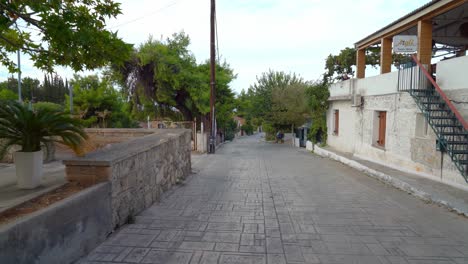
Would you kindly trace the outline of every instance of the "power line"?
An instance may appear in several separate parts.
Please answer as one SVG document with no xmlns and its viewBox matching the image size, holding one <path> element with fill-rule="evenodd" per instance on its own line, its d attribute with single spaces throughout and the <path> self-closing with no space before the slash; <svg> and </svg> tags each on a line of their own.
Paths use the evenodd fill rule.
<svg viewBox="0 0 468 264">
<path fill-rule="evenodd" d="M 215 24 L 216 40 L 216 46 L 217 52 L 218 62 L 220 65 L 220 61 L 219 44 L 218 31 L 217 22 L 217 18 L 216 9 L 215 12 Z"/>
<path fill-rule="evenodd" d="M 108 28 L 111 29 L 118 28 L 124 26 L 128 24 L 133 23 L 140 20 L 145 18 L 151 15 L 153 15 L 171 7 L 175 5 L 184 0 L 176 0 L 163 7 L 145 15 L 141 16 L 123 23 L 110 27 Z"/>
</svg>

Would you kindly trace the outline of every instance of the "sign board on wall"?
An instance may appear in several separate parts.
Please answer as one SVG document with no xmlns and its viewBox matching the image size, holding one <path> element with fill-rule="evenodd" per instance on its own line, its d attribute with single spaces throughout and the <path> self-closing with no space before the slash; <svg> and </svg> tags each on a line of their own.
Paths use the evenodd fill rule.
<svg viewBox="0 0 468 264">
<path fill-rule="evenodd" d="M 413 53 L 417 52 L 418 44 L 418 40 L 417 36 L 413 35 L 397 35 L 393 37 L 393 49 L 394 53 Z"/>
</svg>

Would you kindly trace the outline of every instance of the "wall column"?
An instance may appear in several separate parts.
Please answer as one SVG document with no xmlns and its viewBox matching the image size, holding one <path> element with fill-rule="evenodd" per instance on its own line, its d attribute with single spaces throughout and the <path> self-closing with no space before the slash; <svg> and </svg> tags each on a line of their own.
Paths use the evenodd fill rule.
<svg viewBox="0 0 468 264">
<path fill-rule="evenodd" d="M 425 65 L 431 65 L 432 53 L 432 22 L 430 21 L 418 21 L 418 48 L 417 57 L 422 64 Z"/>
<path fill-rule="evenodd" d="M 380 73 L 382 74 L 386 73 L 391 72 L 392 58 L 392 39 L 390 38 L 382 38 L 381 41 L 381 46 L 380 67 Z"/>
<path fill-rule="evenodd" d="M 357 50 L 356 63 L 357 70 L 355 71 L 357 72 L 356 75 L 357 78 L 365 78 L 365 69 L 366 63 L 365 52 L 365 48 L 361 49 L 359 49 Z"/>
</svg>

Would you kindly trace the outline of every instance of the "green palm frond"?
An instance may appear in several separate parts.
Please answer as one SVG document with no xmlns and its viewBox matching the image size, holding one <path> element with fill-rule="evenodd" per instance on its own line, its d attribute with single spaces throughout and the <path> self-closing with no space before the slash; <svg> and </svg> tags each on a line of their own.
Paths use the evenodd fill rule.
<svg viewBox="0 0 468 264">
<path fill-rule="evenodd" d="M 57 142 L 68 146 L 76 151 L 87 136 L 80 121 L 71 117 L 56 109 L 39 109 L 36 111 L 31 110 L 26 105 L 13 101 L 0 101 L 0 138 L 4 141 L 0 149 L 0 158 L 4 155 L 8 148 L 14 145 L 19 145 L 22 152 L 31 152 L 40 150 L 46 143 Z"/>
</svg>

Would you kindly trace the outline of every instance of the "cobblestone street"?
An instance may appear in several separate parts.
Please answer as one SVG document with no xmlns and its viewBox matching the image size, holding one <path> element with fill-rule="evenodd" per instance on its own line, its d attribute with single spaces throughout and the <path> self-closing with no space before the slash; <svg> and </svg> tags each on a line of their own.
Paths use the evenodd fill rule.
<svg viewBox="0 0 468 264">
<path fill-rule="evenodd" d="M 134 223 L 124 226 L 79 263 L 175 263 L 179 264 L 224 263 L 280 264 L 285 263 L 367 263 L 372 264 L 421 263 L 468 263 L 468 219 L 452 213 L 445 209 L 424 202 L 364 175 L 339 163 L 319 157 L 304 150 L 293 148 L 287 144 L 264 143 L 259 136 L 241 138 L 224 145 L 213 155 L 201 157 L 193 166 L 194 174 L 189 177 L 185 183 L 168 192 L 160 202 L 137 216 Z"/>
</svg>

